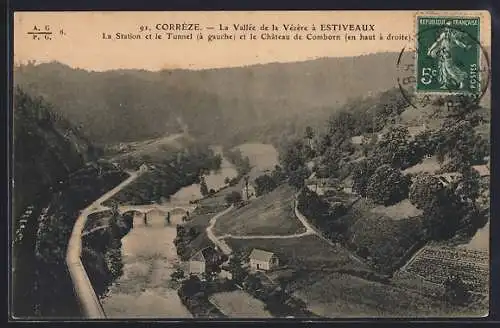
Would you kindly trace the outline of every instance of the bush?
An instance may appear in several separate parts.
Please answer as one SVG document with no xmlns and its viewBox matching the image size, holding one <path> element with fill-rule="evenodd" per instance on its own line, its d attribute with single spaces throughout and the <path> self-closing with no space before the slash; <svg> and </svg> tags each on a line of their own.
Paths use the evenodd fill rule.
<svg viewBox="0 0 500 328">
<path fill-rule="evenodd" d="M 228 194 L 225 196 L 225 200 L 228 204 L 235 205 L 241 202 L 242 201 L 242 197 L 240 193 L 236 191 L 232 191 L 232 192 Z"/>
<path fill-rule="evenodd" d="M 365 159 L 356 163 L 353 169 L 353 190 L 365 198 L 369 180 L 375 171 L 377 167 L 377 163 L 373 159 L 369 158 L 370 159 Z"/>
<path fill-rule="evenodd" d="M 277 187 L 277 183 L 275 182 L 273 178 L 266 174 L 260 176 L 255 179 L 255 182 L 256 196 L 260 196 L 264 194 L 268 193 L 272 191 Z"/>
<path fill-rule="evenodd" d="M 445 290 L 445 296 L 448 302 L 452 304 L 459 305 L 467 303 L 470 297 L 470 294 L 467 286 L 462 279 L 457 276 L 447 278 L 444 284 Z"/>
<path fill-rule="evenodd" d="M 416 175 L 409 189 L 409 201 L 419 209 L 423 210 L 430 205 L 432 200 L 438 192 L 439 192 L 444 188 L 443 186 L 437 177 L 429 175 L 428 173 Z"/>
</svg>

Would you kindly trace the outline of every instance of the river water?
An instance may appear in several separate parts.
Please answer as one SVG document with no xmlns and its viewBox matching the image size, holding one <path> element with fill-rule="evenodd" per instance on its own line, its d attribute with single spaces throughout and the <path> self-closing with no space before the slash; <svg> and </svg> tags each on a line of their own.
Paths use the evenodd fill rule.
<svg viewBox="0 0 500 328">
<path fill-rule="evenodd" d="M 122 259 L 124 264 L 123 275 L 110 286 L 109 291 L 102 299 L 103 308 L 108 318 L 187 318 L 192 317 L 190 313 L 181 303 L 174 285 L 170 280 L 170 276 L 179 262 L 173 242 L 176 235 L 175 225 L 181 222 L 182 215 L 171 215 L 171 225 L 165 225 L 164 215 L 158 214 L 148 215 L 148 224 L 144 225 L 143 218 L 140 214 L 134 217 L 134 226 L 122 240 Z M 207 186 L 216 190 L 223 186 L 225 177 L 234 177 L 237 173 L 234 168 L 227 160 L 223 159 L 220 171 L 211 173 L 206 179 Z M 180 190 L 172 196 L 169 202 L 173 205 L 187 202 L 201 197 L 199 184 L 193 184 Z"/>
</svg>

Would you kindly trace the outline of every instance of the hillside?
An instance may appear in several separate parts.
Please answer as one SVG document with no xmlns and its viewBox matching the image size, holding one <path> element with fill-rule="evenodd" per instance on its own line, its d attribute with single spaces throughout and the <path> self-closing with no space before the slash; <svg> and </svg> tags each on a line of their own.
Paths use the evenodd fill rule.
<svg viewBox="0 0 500 328">
<path fill-rule="evenodd" d="M 14 149 L 14 217 L 19 216 L 22 210 L 29 205 L 40 192 L 45 192 L 46 188 L 53 187 L 66 178 L 68 174 L 80 168 L 88 161 L 96 158 L 99 152 L 83 135 L 80 130 L 76 128 L 65 119 L 59 115 L 53 106 L 43 100 L 31 96 L 17 87 L 14 94 L 14 133 L 13 137 Z"/>
<path fill-rule="evenodd" d="M 182 70 L 167 70 L 156 72 L 137 70 L 121 70 L 102 72 L 91 72 L 79 69 L 74 69 L 59 63 L 18 66 L 14 72 L 15 82 L 34 94 L 43 96 L 59 108 L 59 113 L 82 128 L 94 141 L 107 142 L 129 141 L 156 137 L 169 133 L 177 133 L 187 125 L 189 132 L 196 136 L 202 135 L 224 141 L 236 133 L 244 134 L 247 139 L 259 133 L 255 128 L 269 126 L 285 118 L 307 120 L 313 117 L 325 117 L 338 105 L 350 99 L 386 90 L 395 86 L 395 77 L 391 73 L 397 54 L 383 53 L 350 58 L 327 58 L 295 63 L 278 63 L 237 68 L 211 69 L 198 71 Z M 367 80 L 364 75 L 369 68 L 373 79 Z"/>
<path fill-rule="evenodd" d="M 17 87 L 14 92 L 14 208 L 12 227 L 15 232 L 13 250 L 13 287 L 14 299 L 13 310 L 16 316 L 80 316 L 78 307 L 64 259 L 66 255 L 66 246 L 76 218 L 80 210 L 104 192 L 125 178 L 126 174 L 116 169 L 113 165 L 95 161 L 100 154 L 100 150 L 93 146 L 79 130 L 59 115 L 52 105 L 40 98 L 36 98 Z"/>
</svg>

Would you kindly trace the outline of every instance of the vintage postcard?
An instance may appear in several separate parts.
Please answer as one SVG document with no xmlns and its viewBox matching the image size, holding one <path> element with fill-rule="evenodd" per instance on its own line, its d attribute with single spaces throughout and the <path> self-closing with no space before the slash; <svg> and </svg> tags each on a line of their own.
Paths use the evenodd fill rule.
<svg viewBox="0 0 500 328">
<path fill-rule="evenodd" d="M 383 317 L 414 318 L 483 317 L 489 314 L 490 116 L 491 17 L 488 11 L 293 11 L 215 12 L 14 12 L 13 79 L 13 164 L 11 317 L 19 319 L 57 319 L 302 318 L 317 319 Z"/>
</svg>

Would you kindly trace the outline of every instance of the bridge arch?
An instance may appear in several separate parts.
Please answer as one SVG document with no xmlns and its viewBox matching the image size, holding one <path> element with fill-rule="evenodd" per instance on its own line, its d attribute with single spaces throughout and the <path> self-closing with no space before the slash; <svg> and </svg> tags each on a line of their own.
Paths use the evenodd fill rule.
<svg viewBox="0 0 500 328">
<path fill-rule="evenodd" d="M 158 216 L 162 217 L 166 219 L 168 215 L 180 215 L 189 216 L 193 212 L 197 205 L 177 206 L 172 206 L 150 205 L 125 205 L 118 207 L 118 211 L 122 214 L 132 212 L 135 217 L 139 216 L 144 220 L 144 224 L 147 225 L 149 221 L 148 222 L 148 218 L 153 216 Z"/>
</svg>

